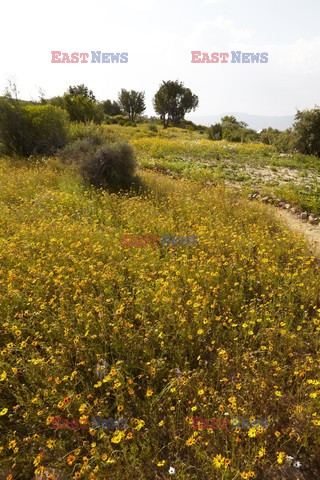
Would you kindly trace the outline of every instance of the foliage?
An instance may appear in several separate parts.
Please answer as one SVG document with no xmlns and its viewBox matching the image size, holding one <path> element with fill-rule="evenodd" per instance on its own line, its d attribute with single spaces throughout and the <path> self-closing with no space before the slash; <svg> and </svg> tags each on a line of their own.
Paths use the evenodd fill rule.
<svg viewBox="0 0 320 480">
<path fill-rule="evenodd" d="M 60 108 L 52 105 L 30 105 L 22 103 L 18 100 L 7 96 L 0 101 L 0 140 L 5 147 L 6 153 L 27 156 L 39 154 L 46 155 L 51 155 L 66 144 L 68 136 L 68 128 L 69 118 L 67 113 Z"/>
<path fill-rule="evenodd" d="M 101 123 L 103 119 L 104 115 L 102 106 L 91 99 L 85 96 L 81 95 L 73 96 L 75 95 L 65 94 L 63 98 L 65 103 L 65 107 L 68 112 L 70 116 L 71 121 L 76 122 L 90 122 Z"/>
<path fill-rule="evenodd" d="M 290 152 L 294 151 L 296 146 L 296 142 L 297 132 L 291 129 L 287 129 L 274 137 L 273 142 L 276 148 L 279 152 Z"/>
<path fill-rule="evenodd" d="M 221 119 L 222 133 L 222 138 L 229 141 L 234 142 L 246 142 L 246 141 L 250 142 L 257 141 L 259 137 L 256 131 L 252 129 L 247 129 L 248 125 L 243 121 L 239 121 L 233 116 L 225 116 Z"/>
<path fill-rule="evenodd" d="M 92 91 L 93 90 L 89 90 L 88 87 L 83 84 L 79 84 L 81 85 L 73 86 L 69 86 L 67 93 L 69 95 L 74 96 L 72 97 L 82 96 L 86 98 L 95 102 L 97 100 L 96 99 Z"/>
<path fill-rule="evenodd" d="M 121 115 L 121 109 L 119 103 L 115 101 L 111 101 L 109 99 L 103 102 L 102 103 L 103 109 L 105 114 L 109 116 Z"/>
<path fill-rule="evenodd" d="M 160 115 L 164 128 L 167 128 L 170 121 L 174 125 L 178 125 L 184 117 L 186 113 L 193 111 L 198 107 L 199 101 L 197 96 L 191 92 L 189 88 L 184 87 L 183 82 L 175 81 L 163 81 L 154 98 L 154 110 Z"/>
<path fill-rule="evenodd" d="M 311 110 L 298 111 L 295 118 L 294 130 L 296 134 L 296 147 L 301 153 L 306 154 L 311 154 L 316 155 L 320 158 L 320 107 L 316 107 Z"/>
<path fill-rule="evenodd" d="M 122 110 L 129 116 L 129 120 L 133 122 L 135 121 L 136 116 L 141 114 L 146 110 L 145 101 L 145 93 L 132 90 L 128 91 L 122 88 L 118 97 L 118 102 Z"/>
<path fill-rule="evenodd" d="M 135 173 L 136 165 L 134 152 L 131 146 L 125 141 L 116 141 L 116 138 L 106 129 L 92 124 L 79 127 L 73 130 L 72 135 L 72 140 L 64 149 L 59 152 L 59 156 L 64 163 L 68 164 L 72 164 L 76 166 L 84 179 L 96 187 L 112 188 L 116 189 L 129 187 L 135 179 Z"/>
<path fill-rule="evenodd" d="M 208 133 L 208 138 L 211 140 L 221 140 L 222 138 L 223 131 L 222 129 L 222 125 L 219 123 L 217 123 L 213 125 L 212 124 L 210 128 L 209 126 Z"/>
<path fill-rule="evenodd" d="M 270 127 L 266 129 L 262 129 L 262 130 L 259 135 L 260 141 L 264 143 L 265 144 L 270 145 L 275 144 L 275 140 L 279 135 L 281 133 L 278 129 L 274 129 Z"/>
<path fill-rule="evenodd" d="M 118 189 L 122 188 L 126 189 L 131 186 L 134 180 L 134 176 L 136 167 L 134 152 L 132 148 L 129 144 L 122 142 L 123 143 L 105 144 L 93 151 L 89 152 L 84 158 L 84 160 L 81 165 L 81 172 L 85 180 L 87 180 L 93 185 L 97 187 L 110 188 Z"/>
</svg>

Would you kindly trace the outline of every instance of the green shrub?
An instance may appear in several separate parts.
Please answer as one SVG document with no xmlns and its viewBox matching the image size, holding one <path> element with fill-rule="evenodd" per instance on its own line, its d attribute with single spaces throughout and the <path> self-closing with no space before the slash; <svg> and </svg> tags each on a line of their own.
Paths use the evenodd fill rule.
<svg viewBox="0 0 320 480">
<path fill-rule="evenodd" d="M 208 138 L 211 140 L 221 140 L 222 138 L 222 125 L 219 123 L 215 123 L 217 124 L 211 125 L 208 129 Z"/>
<path fill-rule="evenodd" d="M 86 155 L 81 166 L 81 172 L 84 178 L 97 187 L 104 187 L 127 188 L 133 183 L 136 164 L 133 148 L 129 144 L 121 142 L 116 144 L 105 144 L 100 147 L 91 155 Z"/>
<path fill-rule="evenodd" d="M 99 104 L 98 104 L 93 100 L 82 95 L 72 96 L 74 95 L 66 94 L 63 96 L 65 103 L 65 107 L 68 112 L 70 116 L 71 121 L 76 122 L 88 122 L 101 123 L 104 117 L 103 107 Z"/>
<path fill-rule="evenodd" d="M 281 132 L 276 136 L 274 140 L 274 144 L 277 150 L 277 151 L 286 153 L 295 150 L 296 142 L 296 137 L 297 135 L 295 131 L 291 129 L 288 129 L 282 132 Z"/>
<path fill-rule="evenodd" d="M 92 137 L 83 138 L 79 138 L 70 143 L 66 145 L 64 149 L 59 152 L 59 157 L 64 163 L 71 164 L 81 165 L 85 162 L 87 157 L 91 157 L 99 147 L 103 145 L 104 141 L 103 139 L 97 136 L 96 137 L 92 136 Z"/>
<path fill-rule="evenodd" d="M 7 97 L 3 97 L 0 102 L 0 141 L 4 146 L 6 153 L 27 156 L 36 154 L 51 155 L 66 144 L 68 137 L 69 116 L 65 111 L 58 107 L 51 105 L 25 105 L 16 100 Z"/>
<path fill-rule="evenodd" d="M 315 108 L 310 110 L 298 111 L 295 117 L 294 132 L 296 135 L 296 147 L 298 151 L 304 154 L 315 155 L 320 157 L 320 107 L 316 106 Z"/>
<path fill-rule="evenodd" d="M 129 144 L 116 141 L 105 128 L 94 125 L 80 125 L 72 128 L 72 140 L 64 149 L 59 152 L 59 156 L 64 163 L 73 164 L 77 166 L 84 179 L 98 187 L 127 188 L 136 180 L 134 176 L 136 165 L 133 149 Z"/>
</svg>

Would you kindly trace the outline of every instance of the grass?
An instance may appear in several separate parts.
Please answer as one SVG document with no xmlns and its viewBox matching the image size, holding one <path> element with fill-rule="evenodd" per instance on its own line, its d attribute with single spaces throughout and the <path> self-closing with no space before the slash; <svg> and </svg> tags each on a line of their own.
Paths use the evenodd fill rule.
<svg viewBox="0 0 320 480">
<path fill-rule="evenodd" d="M 113 138 L 120 137 L 130 141 L 135 147 L 140 166 L 147 169 L 168 172 L 187 179 L 203 182 L 226 183 L 230 186 L 240 187 L 247 192 L 254 192 L 258 191 L 263 195 L 269 194 L 280 197 L 282 201 L 289 201 L 302 210 L 306 210 L 320 215 L 319 189 L 320 173 L 320 162 L 317 157 L 304 155 L 296 153 L 288 156 L 283 156 L 271 145 L 234 143 L 223 141 L 209 141 L 204 134 L 186 129 L 172 128 L 165 130 L 158 126 L 158 133 L 152 132 L 147 125 L 140 124 L 136 127 L 122 127 L 118 125 L 106 126 L 104 128 L 108 136 Z"/>
<path fill-rule="evenodd" d="M 263 205 L 253 204 L 221 185 L 212 190 L 183 178 L 174 180 L 152 172 L 141 172 L 146 188 L 139 193 L 113 194 L 86 188 L 75 174 L 52 159 L 35 164 L 2 159 L 0 165 L 0 300 L 1 307 L 0 406 L 0 464 L 11 471 L 14 479 L 28 480 L 53 468 L 50 478 L 127 479 L 168 479 L 170 466 L 175 469 L 175 480 L 190 480 L 255 478 L 259 479 L 281 478 L 288 466 L 287 454 L 302 463 L 301 469 L 313 479 L 320 475 L 317 457 L 319 450 L 319 337 L 320 331 L 319 262 L 309 254 L 304 241 L 277 222 Z M 222 417 L 267 418 L 270 422 L 268 429 L 213 431 L 191 429 L 191 419 L 194 415 L 204 418 Z M 126 431 L 72 430 L 52 430 L 53 417 L 90 419 L 99 415 L 103 418 L 128 418 L 129 427 Z M 123 247 L 120 240 L 123 233 L 147 235 L 198 235 L 199 247 Z M 98 360 L 107 362 L 108 366 L 103 379 L 96 376 Z"/>
</svg>

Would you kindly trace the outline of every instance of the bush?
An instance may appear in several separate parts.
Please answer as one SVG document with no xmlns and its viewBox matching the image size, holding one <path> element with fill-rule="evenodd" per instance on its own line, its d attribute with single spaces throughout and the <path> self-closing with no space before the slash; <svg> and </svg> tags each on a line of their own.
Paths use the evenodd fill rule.
<svg viewBox="0 0 320 480">
<path fill-rule="evenodd" d="M 76 122 L 88 122 L 101 123 L 104 118 L 104 114 L 102 106 L 91 99 L 81 95 L 74 96 L 69 94 L 65 94 L 63 98 L 65 102 L 65 107 L 68 112 L 70 116 L 71 121 Z"/>
<path fill-rule="evenodd" d="M 211 140 L 221 140 L 222 138 L 222 125 L 219 123 L 215 123 L 217 124 L 211 125 L 208 129 L 208 138 Z"/>
<path fill-rule="evenodd" d="M 277 137 L 279 136 L 281 132 L 278 130 L 270 127 L 262 130 L 259 135 L 259 138 L 261 142 L 267 145 L 274 145 Z"/>
<path fill-rule="evenodd" d="M 5 96 L 0 103 L 0 141 L 4 146 L 6 153 L 27 156 L 36 154 L 51 155 L 66 144 L 68 137 L 69 117 L 66 111 L 52 105 L 26 105 Z"/>
<path fill-rule="evenodd" d="M 59 152 L 59 156 L 63 162 L 76 165 L 85 180 L 98 187 L 128 188 L 135 179 L 134 175 L 136 166 L 135 156 L 132 147 L 126 143 L 121 143 L 114 140 L 103 127 L 98 127 L 94 125 L 81 125 L 72 127 L 72 140 L 64 149 Z"/>
<path fill-rule="evenodd" d="M 64 163 L 82 165 L 85 161 L 88 156 L 92 156 L 98 148 L 104 144 L 104 140 L 98 137 L 79 138 L 67 144 L 65 148 L 59 152 L 59 157 Z"/>
<path fill-rule="evenodd" d="M 294 151 L 296 146 L 296 132 L 291 129 L 288 129 L 284 131 L 279 133 L 275 138 L 273 143 L 277 150 L 277 151 L 286 153 L 292 151 Z"/>
<path fill-rule="evenodd" d="M 109 145 L 105 144 L 100 147 L 91 155 L 86 155 L 81 167 L 81 172 L 84 178 L 97 187 L 105 187 L 126 188 L 130 187 L 134 180 L 134 175 L 136 167 L 136 163 L 133 149 L 129 144 L 120 142 L 122 143 L 111 144 Z"/>
<path fill-rule="evenodd" d="M 295 117 L 294 131 L 296 134 L 296 147 L 298 151 L 304 154 L 312 154 L 320 157 L 320 107 L 316 106 L 313 110 L 298 111 Z"/>
</svg>

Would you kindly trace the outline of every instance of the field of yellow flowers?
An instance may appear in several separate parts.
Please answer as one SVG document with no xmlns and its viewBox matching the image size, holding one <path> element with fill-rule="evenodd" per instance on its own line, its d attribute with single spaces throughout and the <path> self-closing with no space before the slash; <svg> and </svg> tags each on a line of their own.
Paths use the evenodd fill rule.
<svg viewBox="0 0 320 480">
<path fill-rule="evenodd" d="M 320 162 L 317 157 L 304 155 L 298 153 L 290 154 L 281 154 L 272 146 L 259 143 L 238 143 L 223 141 L 212 141 L 208 139 L 206 134 L 186 129 L 177 128 L 150 130 L 150 126 L 141 124 L 136 127 L 123 127 L 116 125 L 105 127 L 108 136 L 112 138 L 119 137 L 130 140 L 135 148 L 140 165 L 147 169 L 167 172 L 174 176 L 181 177 L 202 182 L 225 183 L 248 193 L 258 192 L 264 196 L 269 195 L 277 197 L 283 201 L 291 203 L 303 211 L 320 215 Z"/>
<path fill-rule="evenodd" d="M 185 179 L 172 179 L 153 172 L 139 172 L 145 184 L 139 192 L 112 194 L 87 188 L 73 171 L 64 167 L 55 159 L 28 164 L 24 161 L 0 159 L 0 478 L 11 480 L 77 479 L 148 480 L 173 478 L 177 480 L 235 480 L 254 478 L 261 480 L 288 478 L 315 479 L 320 477 L 320 407 L 319 354 L 320 318 L 320 269 L 318 260 L 310 255 L 304 241 L 286 230 L 264 206 L 253 204 L 223 187 L 208 188 Z M 192 430 L 191 418 L 196 416 L 210 419 L 216 417 L 266 418 L 270 421 L 267 429 Z M 164 246 L 121 247 L 121 236 L 125 233 L 140 235 L 198 235 L 199 246 L 168 247 Z M 81 418 L 82 424 L 97 416 L 129 419 L 127 430 L 53 430 L 51 421 L 58 416 L 65 419 Z"/>
</svg>

